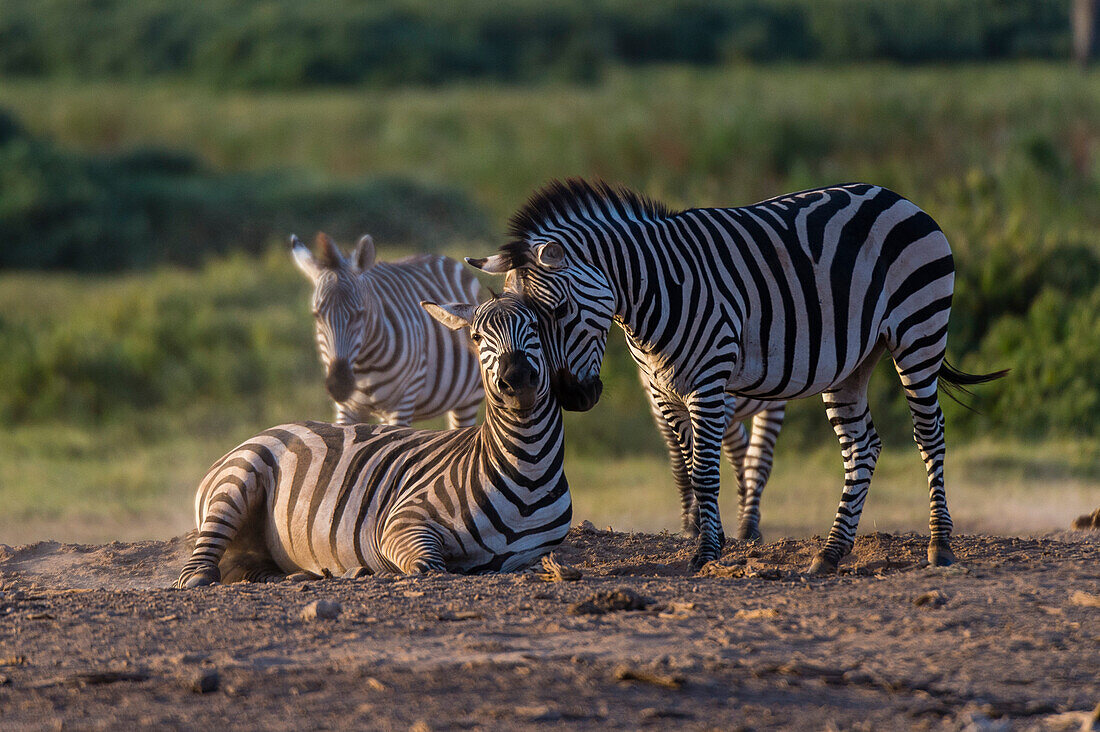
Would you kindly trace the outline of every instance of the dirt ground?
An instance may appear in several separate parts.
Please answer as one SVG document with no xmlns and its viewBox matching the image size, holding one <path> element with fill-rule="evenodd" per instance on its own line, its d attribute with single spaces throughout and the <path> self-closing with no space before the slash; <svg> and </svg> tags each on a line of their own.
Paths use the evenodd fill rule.
<svg viewBox="0 0 1100 732">
<path fill-rule="evenodd" d="M 330 579 L 265 585 L 236 584 L 183 591 L 168 589 L 184 561 L 184 540 L 91 546 L 42 543 L 0 551 L 0 724 L 5 729 L 171 728 L 356 729 L 672 728 L 699 729 L 1080 729 L 1100 700 L 1100 531 L 1069 532 L 1041 538 L 959 537 L 954 546 L 962 564 L 943 569 L 923 567 L 924 537 L 875 533 L 861 538 L 835 578 L 802 577 L 818 542 L 787 540 L 760 545 L 733 544 L 699 576 L 687 575 L 690 543 L 676 536 L 601 531 L 575 527 L 555 556 L 584 573 L 578 581 L 543 582 L 531 573 L 472 577 Z M 337 618 L 303 617 L 303 610 L 319 599 L 339 602 Z M 617 600 L 646 609 L 594 613 Z"/>
</svg>

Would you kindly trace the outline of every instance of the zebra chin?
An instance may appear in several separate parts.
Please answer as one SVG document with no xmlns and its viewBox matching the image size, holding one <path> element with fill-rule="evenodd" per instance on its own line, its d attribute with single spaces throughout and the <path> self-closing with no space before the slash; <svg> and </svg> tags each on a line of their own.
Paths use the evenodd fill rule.
<svg viewBox="0 0 1100 732">
<path fill-rule="evenodd" d="M 537 389 L 531 388 L 529 389 L 521 389 L 510 395 L 502 394 L 498 397 L 503 405 L 510 410 L 521 411 L 525 412 L 534 409 L 539 402 Z"/>
<path fill-rule="evenodd" d="M 551 380 L 552 389 L 560 405 L 565 411 L 586 412 L 596 405 L 602 393 L 602 382 L 598 376 L 586 381 L 582 382 L 566 369 L 562 368 L 554 373 Z"/>
</svg>

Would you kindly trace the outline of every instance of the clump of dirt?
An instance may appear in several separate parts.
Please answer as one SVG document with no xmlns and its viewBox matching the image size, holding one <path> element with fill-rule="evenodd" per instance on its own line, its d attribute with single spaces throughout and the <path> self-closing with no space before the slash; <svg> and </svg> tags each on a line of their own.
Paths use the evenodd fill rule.
<svg viewBox="0 0 1100 732">
<path fill-rule="evenodd" d="M 624 611 L 638 611 L 645 610 L 650 603 L 644 598 L 628 589 L 618 588 L 610 591 L 601 591 L 582 601 L 571 606 L 569 610 L 569 615 L 601 615 L 606 613 Z"/>
</svg>

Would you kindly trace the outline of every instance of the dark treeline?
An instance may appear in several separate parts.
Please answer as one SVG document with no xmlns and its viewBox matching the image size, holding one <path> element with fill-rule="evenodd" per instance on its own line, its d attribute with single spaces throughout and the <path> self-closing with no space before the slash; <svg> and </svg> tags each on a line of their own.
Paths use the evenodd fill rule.
<svg viewBox="0 0 1100 732">
<path fill-rule="evenodd" d="M 116 270 L 167 262 L 196 265 L 209 255 L 235 250 L 260 251 L 275 237 L 284 237 L 293 230 L 310 237 L 313 229 L 326 229 L 344 237 L 369 232 L 384 242 L 416 243 L 419 248 L 435 249 L 456 239 L 484 235 L 488 227 L 482 214 L 463 194 L 394 178 L 369 179 L 347 184 L 323 183 L 294 172 L 225 173 L 209 170 L 192 154 L 153 148 L 138 149 L 114 155 L 89 155 L 68 150 L 29 135 L 15 118 L 0 111 L 0 238 L 0 268 L 60 269 L 86 271 Z"/>
<path fill-rule="evenodd" d="M 478 78 L 512 81 L 544 79 L 591 80 L 609 65 L 675 62 L 702 65 L 732 62 L 893 60 L 910 63 L 969 60 L 1068 57 L 1070 45 L 1069 0 L 653 0 L 641 3 L 630 0 L 467 0 L 457 4 L 432 0 L 331 0 L 323 3 L 294 0 L 86 0 L 6 0 L 0 7 L 0 74 L 94 78 L 180 77 L 225 86 L 285 88 L 315 84 L 372 84 L 431 83 Z"/>
</svg>

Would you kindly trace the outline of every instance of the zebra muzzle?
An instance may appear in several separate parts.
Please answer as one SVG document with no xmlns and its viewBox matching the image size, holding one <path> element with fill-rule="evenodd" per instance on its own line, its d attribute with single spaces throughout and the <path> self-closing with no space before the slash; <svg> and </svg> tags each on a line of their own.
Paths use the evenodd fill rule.
<svg viewBox="0 0 1100 732">
<path fill-rule="evenodd" d="M 331 397 L 337 402 L 342 402 L 348 399 L 354 391 L 355 385 L 354 374 L 346 359 L 336 359 L 330 366 L 325 381 L 325 387 Z"/>
<path fill-rule="evenodd" d="M 555 372 L 551 380 L 551 386 L 562 408 L 568 411 L 576 411 L 581 412 L 590 410 L 598 401 L 602 393 L 602 382 L 598 376 L 583 382 L 578 379 L 567 369 L 563 368 Z"/>
<path fill-rule="evenodd" d="M 499 376 L 496 381 L 496 387 L 502 396 L 511 406 L 521 409 L 529 409 L 533 407 L 537 398 L 538 374 L 524 353 L 510 352 L 501 355 L 499 361 Z"/>
</svg>

